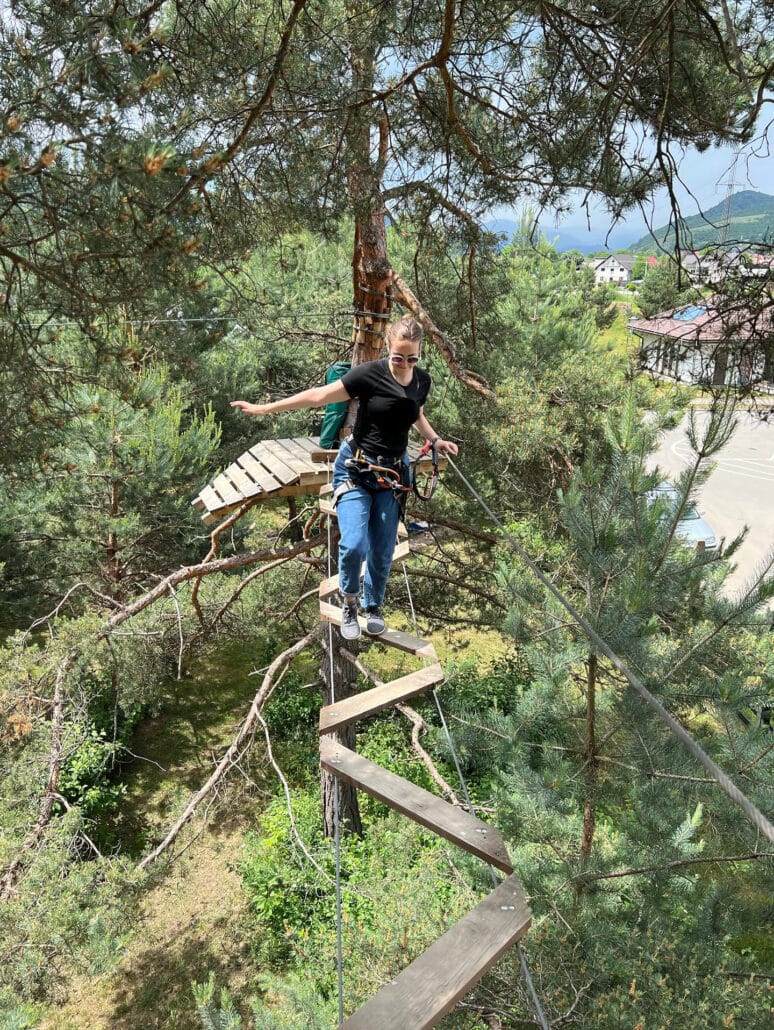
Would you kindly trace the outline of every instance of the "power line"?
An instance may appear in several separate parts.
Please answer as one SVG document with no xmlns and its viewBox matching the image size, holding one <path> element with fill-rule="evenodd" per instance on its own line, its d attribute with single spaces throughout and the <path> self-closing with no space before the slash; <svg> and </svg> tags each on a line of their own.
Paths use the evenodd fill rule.
<svg viewBox="0 0 774 1030">
<path fill-rule="evenodd" d="M 451 457 L 447 454 L 447 460 L 478 503 L 503 533 L 512 550 L 517 553 L 528 567 L 581 628 L 600 653 L 604 654 L 650 707 L 654 710 L 725 792 L 744 812 L 750 822 L 770 840 L 774 842 L 774 826 L 766 817 L 736 786 L 730 778 L 706 753 L 682 726 L 598 634 L 583 616 L 541 570 L 505 527 L 483 498 L 463 474 Z"/>
<path fill-rule="evenodd" d="M 240 323 L 250 320 L 233 316 L 217 316 L 213 315 L 172 318 L 156 318 L 152 316 L 132 319 L 118 319 L 113 325 L 152 326 L 170 324 L 190 324 L 210 322 L 233 322 L 236 328 L 247 328 Z M 265 313 L 256 316 L 255 321 L 266 322 L 275 322 L 290 321 L 307 318 L 353 317 L 354 311 L 328 311 L 304 311 Z M 47 321 L 25 327 L 32 330 L 48 328 L 55 329 L 69 327 L 83 328 L 84 321 Z M 108 329 L 112 327 L 105 325 L 97 327 Z"/>
</svg>

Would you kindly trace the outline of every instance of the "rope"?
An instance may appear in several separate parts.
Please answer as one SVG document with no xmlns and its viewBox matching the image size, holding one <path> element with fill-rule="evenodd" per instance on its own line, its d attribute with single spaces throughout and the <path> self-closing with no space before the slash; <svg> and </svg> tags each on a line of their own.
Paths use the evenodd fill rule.
<svg viewBox="0 0 774 1030">
<path fill-rule="evenodd" d="M 454 762 L 462 791 L 464 795 L 469 812 L 473 815 L 473 807 L 470 796 L 455 747 L 435 688 L 432 693 L 444 732 L 447 743 Z M 518 942 L 516 946 L 523 974 L 532 999 L 534 1009 L 542 1030 L 551 1030 L 550 1025 L 542 1009 L 541 1003 L 533 982 L 524 952 Z M 419 629 L 405 561 L 402 566 L 411 612 L 415 635 L 419 637 Z M 493 866 L 489 863 L 489 870 L 494 889 L 498 886 L 498 880 Z"/>
<path fill-rule="evenodd" d="M 596 632 L 584 617 L 542 571 L 513 537 L 447 453 L 447 460 L 478 503 L 502 532 L 513 551 L 518 554 L 528 567 L 581 628 L 600 653 L 606 656 L 647 704 L 653 709 L 729 797 L 741 808 L 751 823 L 770 840 L 774 842 L 774 826 L 766 817 L 736 786 L 730 778 L 709 756 L 674 717 L 665 708 Z"/>
</svg>

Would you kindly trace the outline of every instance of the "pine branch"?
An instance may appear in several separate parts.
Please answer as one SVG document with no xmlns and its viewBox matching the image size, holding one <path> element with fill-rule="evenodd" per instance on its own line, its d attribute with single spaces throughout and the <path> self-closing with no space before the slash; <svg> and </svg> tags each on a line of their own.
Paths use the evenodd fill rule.
<svg viewBox="0 0 774 1030">
<path fill-rule="evenodd" d="M 610 873 L 582 874 L 573 878 L 573 882 L 584 882 L 588 883 L 608 879 L 621 878 L 694 865 L 703 864 L 744 862 L 765 858 L 774 857 L 774 852 L 753 852 L 743 855 L 706 857 L 678 860 L 664 864 L 648 865 Z"/>
</svg>

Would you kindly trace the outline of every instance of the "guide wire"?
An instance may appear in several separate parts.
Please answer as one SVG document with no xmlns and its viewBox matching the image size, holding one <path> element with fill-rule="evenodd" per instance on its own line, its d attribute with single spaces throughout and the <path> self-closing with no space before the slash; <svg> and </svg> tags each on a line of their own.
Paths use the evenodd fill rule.
<svg viewBox="0 0 774 1030">
<path fill-rule="evenodd" d="M 751 823 L 770 841 L 774 841 L 774 826 L 766 817 L 736 786 L 730 778 L 706 753 L 683 727 L 599 635 L 584 617 L 542 571 L 515 539 L 447 453 L 446 459 L 475 499 L 502 532 L 511 548 L 569 614 L 601 654 L 605 655 L 641 697 L 658 715 L 724 791 L 743 811 Z"/>
<path fill-rule="evenodd" d="M 432 693 L 444 732 L 447 745 L 452 756 L 464 797 L 470 814 L 474 814 L 472 802 L 450 731 L 441 706 L 437 691 L 433 689 Z M 521 945 L 517 942 L 516 947 L 525 981 L 532 999 L 533 1007 L 542 1030 L 551 1030 L 551 1026 L 544 1013 L 530 973 L 526 958 Z M 419 629 L 406 565 L 404 561 L 402 568 L 411 612 L 415 635 L 419 638 Z M 498 880 L 493 866 L 489 863 L 489 870 L 494 889 L 498 886 Z"/>
</svg>

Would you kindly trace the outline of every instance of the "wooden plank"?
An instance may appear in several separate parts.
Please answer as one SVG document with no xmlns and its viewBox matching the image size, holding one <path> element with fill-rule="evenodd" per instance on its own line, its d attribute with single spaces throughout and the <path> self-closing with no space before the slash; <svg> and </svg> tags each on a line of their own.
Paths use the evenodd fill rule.
<svg viewBox="0 0 774 1030">
<path fill-rule="evenodd" d="M 225 473 L 233 484 L 241 493 L 244 498 L 252 497 L 262 492 L 261 488 L 236 461 L 228 466 Z"/>
<path fill-rule="evenodd" d="M 295 456 L 291 454 L 276 440 L 263 440 L 262 444 L 264 451 L 263 461 L 268 464 L 278 462 L 293 473 L 293 480 L 288 480 L 288 482 L 298 482 L 301 472 L 311 468 L 311 463 L 301 461 Z"/>
<path fill-rule="evenodd" d="M 267 445 L 271 441 L 265 441 L 249 449 L 251 455 L 258 461 L 284 486 L 297 482 L 298 474 L 289 468 L 281 458 L 271 452 Z"/>
<path fill-rule="evenodd" d="M 222 497 L 224 502 L 228 505 L 238 505 L 244 500 L 243 496 L 228 479 L 224 473 L 220 473 L 215 479 L 212 484 L 213 489 Z"/>
<path fill-rule="evenodd" d="M 270 493 L 282 487 L 281 481 L 277 479 L 248 451 L 244 453 L 237 459 L 239 464 L 243 467 L 249 476 L 256 482 L 263 492 Z"/>
<path fill-rule="evenodd" d="M 329 736 L 321 736 L 320 741 L 321 766 L 327 771 L 357 787 L 454 844 L 508 873 L 512 872 L 513 868 L 502 838 L 497 828 L 486 824 L 469 813 L 434 795 L 345 747 Z"/>
<path fill-rule="evenodd" d="M 339 579 L 337 575 L 322 580 L 318 589 L 318 595 L 322 600 L 332 595 L 338 591 L 339 587 Z M 392 561 L 399 560 L 405 557 L 411 552 L 407 542 L 401 542 L 396 545 L 394 551 Z M 364 577 L 366 565 L 364 561 L 361 566 L 360 577 Z"/>
<path fill-rule="evenodd" d="M 283 447 L 301 465 L 300 480 L 301 483 L 317 482 L 320 470 L 313 465 L 310 452 L 302 447 L 296 439 L 281 439 L 276 442 Z"/>
<path fill-rule="evenodd" d="M 191 505 L 198 511 L 206 510 L 206 506 L 200 495 L 198 495 L 191 501 Z"/>
<path fill-rule="evenodd" d="M 322 498 L 328 497 L 333 494 L 334 488 L 332 483 L 326 483 L 320 487 L 319 495 Z"/>
<path fill-rule="evenodd" d="M 403 560 L 410 556 L 411 550 L 408 539 L 400 541 L 396 546 L 393 553 L 392 560 L 393 562 Z"/>
<path fill-rule="evenodd" d="M 374 641 L 392 646 L 403 651 L 435 662 L 438 658 L 432 643 L 399 631 L 388 628 L 385 632 L 377 636 L 369 637 Z M 342 609 L 321 600 L 319 606 L 321 617 L 337 626 L 341 625 Z M 360 628 L 365 629 L 365 619 L 359 618 Z"/>
<path fill-rule="evenodd" d="M 300 456 L 287 446 L 288 440 L 273 440 L 271 441 L 264 441 L 269 453 L 274 455 L 285 463 L 290 469 L 294 471 L 299 478 L 305 474 L 310 474 L 316 478 L 310 458 L 306 455 Z"/>
<path fill-rule="evenodd" d="M 305 437 L 293 438 L 295 443 L 306 451 L 310 455 L 320 449 L 319 444 L 319 438 L 314 438 L 306 435 Z"/>
<path fill-rule="evenodd" d="M 322 498 L 319 503 L 319 508 L 322 513 L 333 517 L 337 516 L 336 508 L 332 501 L 325 498 Z"/>
<path fill-rule="evenodd" d="M 312 461 L 318 463 L 330 463 L 335 462 L 335 460 L 338 455 L 338 448 L 334 450 L 333 449 L 327 450 L 318 448 L 311 453 Z"/>
<path fill-rule="evenodd" d="M 359 693 L 320 710 L 319 732 L 322 735 L 333 731 L 423 693 L 444 681 L 443 667 L 438 662 L 434 664 L 369 690 Z"/>
<path fill-rule="evenodd" d="M 225 511 L 228 507 L 221 497 L 208 485 L 203 488 L 199 495 L 206 507 L 208 513 L 211 515 L 217 512 Z"/>
<path fill-rule="evenodd" d="M 517 876 L 509 877 L 368 1002 L 341 1025 L 348 1030 L 424 1030 L 435 1025 L 527 931 L 531 924 L 531 914 Z"/>
</svg>

